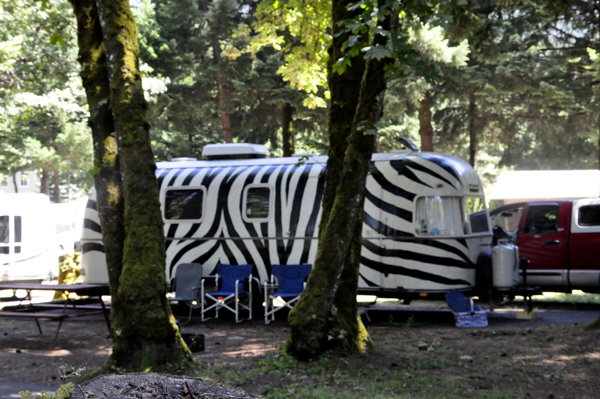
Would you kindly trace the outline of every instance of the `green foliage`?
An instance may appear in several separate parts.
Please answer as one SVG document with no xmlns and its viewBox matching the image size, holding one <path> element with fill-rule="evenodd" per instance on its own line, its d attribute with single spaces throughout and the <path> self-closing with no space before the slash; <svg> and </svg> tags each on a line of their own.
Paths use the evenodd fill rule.
<svg viewBox="0 0 600 399">
<path fill-rule="evenodd" d="M 55 393 L 44 391 L 41 392 L 40 397 L 33 394 L 28 391 L 24 391 L 18 392 L 22 399 L 66 399 L 70 398 L 73 393 L 75 392 L 75 388 L 73 383 L 66 383 L 68 384 L 61 385 Z"/>
<path fill-rule="evenodd" d="M 0 171 L 11 176 L 17 172 L 37 169 L 49 171 L 59 170 L 64 178 L 62 190 L 66 192 L 67 175 L 72 177 L 71 182 L 84 189 L 88 189 L 91 181 L 85 172 L 90 166 L 91 151 L 84 94 L 77 76 L 78 67 L 76 62 L 77 48 L 69 4 L 55 0 L 43 2 L 16 1 L 3 3 L 0 7 L 2 26 L 0 30 L 0 109 L 0 136 L 4 140 L 0 150 Z"/>
<path fill-rule="evenodd" d="M 281 106 L 289 102 L 296 110 L 293 123 L 297 141 L 323 130 L 326 123 L 326 111 L 307 108 L 302 105 L 306 92 L 291 89 L 276 72 L 283 65 L 282 54 L 269 47 L 249 52 L 249 39 L 255 33 L 250 26 L 254 18 L 254 3 L 241 4 L 234 0 L 207 2 L 144 0 L 135 12 L 140 34 L 141 59 L 153 69 L 152 76 L 163 77 L 165 91 L 156 96 L 156 101 L 150 104 L 149 115 L 152 126 L 151 132 L 155 157 L 163 161 L 180 156 L 200 157 L 205 144 L 223 141 L 222 113 L 226 113 L 230 117 L 234 140 L 267 144 L 275 154 L 280 153 Z M 221 76 L 226 99 L 224 104 L 219 104 L 216 79 L 218 72 Z M 243 34 L 233 32 L 240 24 L 246 27 Z"/>
<path fill-rule="evenodd" d="M 28 391 L 24 391 L 18 392 L 22 399 L 66 399 L 70 398 L 75 391 L 75 387 L 73 383 L 68 383 L 60 386 L 58 390 L 54 393 L 46 391 L 42 391 L 39 397 L 32 393 Z M 86 369 L 85 367 L 79 368 L 74 367 L 70 367 L 66 364 L 59 367 L 58 371 L 61 378 L 61 382 L 64 382 L 65 379 L 80 376 L 82 371 Z"/>
</svg>

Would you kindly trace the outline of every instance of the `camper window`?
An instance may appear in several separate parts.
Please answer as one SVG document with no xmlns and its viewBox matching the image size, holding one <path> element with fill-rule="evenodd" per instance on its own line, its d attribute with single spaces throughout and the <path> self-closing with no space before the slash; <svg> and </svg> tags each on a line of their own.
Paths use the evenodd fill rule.
<svg viewBox="0 0 600 399">
<path fill-rule="evenodd" d="M 204 195 L 204 188 L 199 188 L 197 189 L 173 189 L 165 192 L 164 211 L 164 218 L 167 220 L 191 220 L 198 221 L 202 220 Z"/>
<path fill-rule="evenodd" d="M 600 226 L 600 205 L 590 205 L 588 206 L 582 206 L 579 210 L 578 219 L 579 225 L 584 226 Z"/>
<path fill-rule="evenodd" d="M 461 207 L 462 197 L 432 196 L 427 197 L 421 197 L 417 199 L 415 224 L 415 228 L 418 235 L 431 236 L 464 236 L 464 231 L 462 217 L 463 213 Z"/>
<path fill-rule="evenodd" d="M 269 218 L 270 214 L 271 188 L 269 185 L 254 185 L 246 188 L 244 199 L 244 208 L 243 213 L 245 221 L 254 222 L 260 220 L 265 221 Z"/>
</svg>

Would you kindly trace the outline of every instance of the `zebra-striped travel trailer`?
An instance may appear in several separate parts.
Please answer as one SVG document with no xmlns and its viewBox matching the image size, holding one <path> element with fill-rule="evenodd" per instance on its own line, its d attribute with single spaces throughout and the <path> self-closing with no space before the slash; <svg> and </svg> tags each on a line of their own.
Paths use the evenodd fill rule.
<svg viewBox="0 0 600 399">
<path fill-rule="evenodd" d="M 218 263 L 254 265 L 253 275 L 263 282 L 269 279 L 271 264 L 311 264 L 315 259 L 327 157 L 322 156 L 267 158 L 268 151 L 262 146 L 243 144 L 206 146 L 204 154 L 208 159 L 204 161 L 182 158 L 158 163 L 156 173 L 159 184 L 166 245 L 166 277 L 170 282 L 179 263 L 201 262 L 205 275 L 213 275 Z M 360 271 L 359 293 L 391 297 L 405 297 L 409 294 L 444 293 L 450 290 L 470 290 L 475 287 L 477 261 L 481 253 L 492 249 L 492 235 L 481 182 L 475 170 L 465 161 L 450 155 L 403 150 L 384 154 L 374 154 L 367 181 L 363 225 L 363 242 Z M 88 203 L 82 238 L 83 266 L 86 283 L 104 283 L 108 282 L 99 222 L 94 197 Z"/>
</svg>

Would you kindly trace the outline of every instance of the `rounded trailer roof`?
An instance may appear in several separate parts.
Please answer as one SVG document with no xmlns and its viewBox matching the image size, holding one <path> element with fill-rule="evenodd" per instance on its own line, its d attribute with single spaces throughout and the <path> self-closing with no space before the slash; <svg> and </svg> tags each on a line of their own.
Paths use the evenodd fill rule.
<svg viewBox="0 0 600 399">
<path fill-rule="evenodd" d="M 372 162 L 378 162 L 404 160 L 409 160 L 417 167 L 421 165 L 431 169 L 431 163 L 435 164 L 435 170 L 449 180 L 453 180 L 461 187 L 460 191 L 466 194 L 483 195 L 483 188 L 479 177 L 474 169 L 465 161 L 457 157 L 443 153 L 429 152 L 415 152 L 406 150 L 372 154 Z M 217 160 L 192 160 L 188 158 L 179 158 L 179 160 L 168 162 L 157 162 L 157 169 L 170 169 L 203 168 L 270 165 L 309 164 L 317 164 L 326 165 L 328 157 L 311 154 L 295 154 L 295 157 L 274 158 L 231 159 Z"/>
</svg>

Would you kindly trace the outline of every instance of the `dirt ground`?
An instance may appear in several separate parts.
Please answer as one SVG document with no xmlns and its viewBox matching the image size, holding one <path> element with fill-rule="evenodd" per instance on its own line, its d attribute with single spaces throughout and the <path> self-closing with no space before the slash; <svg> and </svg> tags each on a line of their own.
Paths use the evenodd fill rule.
<svg viewBox="0 0 600 399">
<path fill-rule="evenodd" d="M 525 393 L 523 397 L 546 398 L 600 398 L 600 350 L 598 346 L 600 331 L 585 331 L 582 325 L 560 325 L 540 326 L 527 323 L 464 329 L 456 328 L 448 317 L 448 313 L 444 313 L 440 323 L 420 323 L 411 319 L 409 324 L 393 321 L 368 323 L 367 327 L 376 348 L 375 352 L 345 359 L 343 363 L 347 370 L 360 368 L 396 370 L 398 376 L 431 377 L 461 387 L 460 397 L 470 397 L 469 390 L 501 389 L 507 387 Z M 111 350 L 111 343 L 104 320 L 79 319 L 64 321 L 58 339 L 54 341 L 56 322 L 40 321 L 44 334 L 39 335 L 34 322 L 29 320 L 0 319 L 0 378 L 57 385 L 60 381 L 59 367 L 65 365 L 69 367 L 86 368 L 83 374 L 96 370 L 106 362 Z M 183 334 L 205 334 L 205 351 L 193 353 L 200 372 L 223 368 L 227 372 L 242 375 L 245 370 L 258 366 L 258 359 L 277 353 L 287 338 L 288 327 L 285 321 L 279 320 L 265 326 L 261 320 L 236 324 L 231 320 L 217 320 L 204 323 L 192 323 L 181 328 Z M 268 372 L 245 378 L 241 376 L 234 381 L 236 386 L 254 395 L 265 395 L 270 391 L 264 387 L 279 387 L 292 382 L 295 377 L 291 374 L 274 376 Z M 311 384 L 311 374 L 301 376 L 306 384 Z"/>
</svg>

